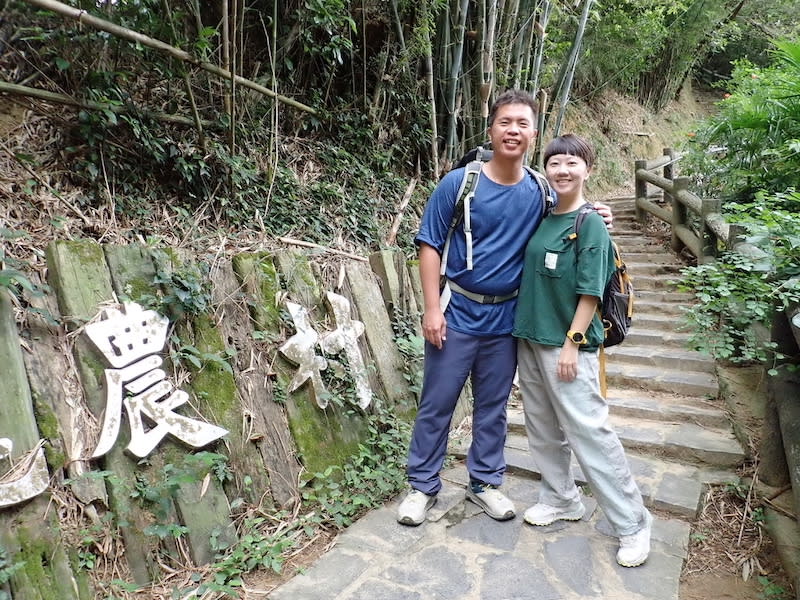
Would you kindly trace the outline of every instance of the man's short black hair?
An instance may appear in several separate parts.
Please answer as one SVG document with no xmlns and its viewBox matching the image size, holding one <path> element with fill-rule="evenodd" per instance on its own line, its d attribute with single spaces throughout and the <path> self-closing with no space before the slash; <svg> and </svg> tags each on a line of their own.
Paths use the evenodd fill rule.
<svg viewBox="0 0 800 600">
<path fill-rule="evenodd" d="M 491 107 L 488 116 L 488 126 L 492 125 L 496 114 L 499 108 L 505 105 L 514 104 L 524 104 L 529 106 L 532 110 L 534 119 L 537 117 L 539 110 L 538 102 L 532 94 L 523 90 L 513 89 L 509 89 L 497 97 Z"/>
<path fill-rule="evenodd" d="M 595 152 L 593 147 L 589 141 L 581 137 L 574 134 L 567 134 L 554 138 L 546 147 L 544 151 L 544 158 L 543 162 L 545 167 L 550 157 L 561 154 L 576 156 L 583 159 L 586 163 L 587 167 L 591 168 L 595 160 Z"/>
</svg>

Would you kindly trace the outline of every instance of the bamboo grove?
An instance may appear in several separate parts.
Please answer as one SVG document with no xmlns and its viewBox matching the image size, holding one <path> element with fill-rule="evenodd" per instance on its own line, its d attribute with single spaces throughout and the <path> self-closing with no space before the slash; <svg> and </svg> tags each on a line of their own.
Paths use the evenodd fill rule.
<svg viewBox="0 0 800 600">
<path fill-rule="evenodd" d="M 78 109 L 77 139 L 65 140 L 66 152 L 77 159 L 66 168 L 76 177 L 97 178 L 124 164 L 133 169 L 148 162 L 170 171 L 166 186 L 185 179 L 185 187 L 174 194 L 197 199 L 194 206 L 223 197 L 232 203 L 264 173 L 270 173 L 268 191 L 280 183 L 280 167 L 293 159 L 285 140 L 335 139 L 353 154 L 370 154 L 369 168 L 421 176 L 433 180 L 467 149 L 483 140 L 488 106 L 495 95 L 510 86 L 537 92 L 542 107 L 539 140 L 560 133 L 566 109 L 608 87 L 638 98 L 656 110 L 669 103 L 700 59 L 730 36 L 732 22 L 747 8 L 744 0 L 390 0 L 72 0 L 71 5 L 53 0 L 8 0 L 2 10 L 0 69 L 4 72 L 0 93 L 32 99 L 34 106 L 70 105 Z M 167 128 L 182 130 L 167 144 L 159 133 Z M 123 127 L 129 134 L 125 142 L 109 130 Z M 142 179 L 138 174 L 128 182 L 132 190 Z M 124 168 L 114 174 L 124 185 Z"/>
</svg>

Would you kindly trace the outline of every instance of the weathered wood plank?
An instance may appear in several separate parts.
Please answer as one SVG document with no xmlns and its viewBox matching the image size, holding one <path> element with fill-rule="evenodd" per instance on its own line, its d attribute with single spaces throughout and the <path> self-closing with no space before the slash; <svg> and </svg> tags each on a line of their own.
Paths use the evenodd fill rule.
<svg viewBox="0 0 800 600">
<path fill-rule="evenodd" d="M 287 392 L 296 368 L 279 353 L 276 346 L 272 357 L 276 378 L 275 394 L 285 399 L 288 420 L 291 432 L 308 476 L 323 471 L 329 466 L 339 466 L 354 456 L 367 433 L 365 417 L 357 412 L 338 408 L 333 402 L 325 409 L 319 409 L 307 382 L 292 393 Z M 276 298 L 286 298 L 307 308 L 312 318 L 323 318 L 325 311 L 319 286 L 306 256 L 301 253 L 292 251 L 281 251 L 273 259 L 281 279 L 273 282 L 264 281 L 261 288 L 263 295 L 261 301 L 274 304 Z M 295 332 L 283 332 L 278 345 Z M 257 322 L 258 329 L 267 329 L 268 323 Z M 285 302 L 281 302 L 280 309 L 285 309 Z"/>
<path fill-rule="evenodd" d="M 204 564 L 213 559 L 214 552 L 208 530 L 215 529 L 221 532 L 220 542 L 232 543 L 235 539 L 227 498 L 219 481 L 213 479 L 203 495 L 194 500 L 197 482 L 201 481 L 208 473 L 207 471 L 190 473 L 189 482 L 180 481 L 177 486 L 177 492 L 171 495 L 176 510 L 169 509 L 158 517 L 166 524 L 173 519 L 187 527 L 190 553 L 197 564 Z M 151 254 L 146 248 L 135 245 L 121 246 L 108 246 L 104 248 L 106 259 L 111 268 L 115 290 L 118 296 L 126 295 L 135 301 L 143 295 L 155 295 L 159 287 L 152 282 L 156 272 Z M 159 450 L 149 457 L 150 467 L 146 469 L 139 467 L 136 472 L 141 477 L 147 477 L 153 486 L 163 486 L 164 482 L 159 480 L 167 464 L 172 464 L 180 470 L 183 456 L 187 455 L 187 447 L 172 439 L 166 439 L 161 442 Z M 197 393 L 204 387 L 195 380 L 190 386 L 201 399 L 206 397 L 204 393 Z M 122 461 L 121 449 L 125 446 L 119 442 L 111 452 Z M 209 416 L 200 401 L 197 408 L 203 416 Z M 184 497 L 192 498 L 191 507 L 184 505 Z M 167 547 L 175 553 L 175 547 L 170 543 Z M 178 411 L 186 415 L 185 409 L 181 407 Z M 223 423 L 217 423 L 212 417 L 211 421 L 224 427 Z"/>
<path fill-rule="evenodd" d="M 30 450 L 38 443 L 39 436 L 31 398 L 31 394 L 19 341 L 18 332 L 10 299 L 6 290 L 0 287 L 0 363 L 3 369 L 3 385 L 0 385 L 0 438 L 10 438 L 13 443 L 12 458 L 16 458 Z"/>
<path fill-rule="evenodd" d="M 270 258 L 256 255 L 241 254 L 234 257 L 230 277 L 226 268 L 224 279 L 228 297 L 233 298 L 233 285 L 240 285 L 242 291 L 251 302 L 238 301 L 233 308 L 236 319 L 229 311 L 221 323 L 223 334 L 237 350 L 235 371 L 248 429 L 248 439 L 258 448 L 269 476 L 269 490 L 278 506 L 287 506 L 299 500 L 298 486 L 300 466 L 284 408 L 275 401 L 273 389 L 273 373 L 269 353 L 263 351 L 265 344 L 255 340 L 254 322 L 258 324 L 261 337 L 277 336 L 281 326 L 279 312 L 262 293 L 262 282 L 276 282 L 278 277 Z M 238 278 L 231 281 L 231 275 Z M 258 486 L 255 491 L 262 493 Z"/>
<path fill-rule="evenodd" d="M 404 367 L 402 358 L 394 341 L 394 333 L 374 274 L 367 266 L 360 263 L 352 262 L 345 267 L 349 294 L 355 307 L 358 319 L 362 321 L 366 327 L 362 348 L 367 351 L 364 356 L 370 356 L 374 363 L 377 380 L 374 389 L 381 390 L 389 408 L 403 414 L 410 414 L 415 408 L 415 403 L 403 375 Z"/>
</svg>

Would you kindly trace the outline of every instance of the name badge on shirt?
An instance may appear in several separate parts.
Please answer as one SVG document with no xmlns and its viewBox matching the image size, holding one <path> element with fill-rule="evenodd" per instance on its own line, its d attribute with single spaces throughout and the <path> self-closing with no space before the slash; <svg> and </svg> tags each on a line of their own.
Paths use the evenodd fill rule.
<svg viewBox="0 0 800 600">
<path fill-rule="evenodd" d="M 556 268 L 558 257 L 557 253 L 546 252 L 544 263 L 546 268 L 552 270 Z"/>
</svg>

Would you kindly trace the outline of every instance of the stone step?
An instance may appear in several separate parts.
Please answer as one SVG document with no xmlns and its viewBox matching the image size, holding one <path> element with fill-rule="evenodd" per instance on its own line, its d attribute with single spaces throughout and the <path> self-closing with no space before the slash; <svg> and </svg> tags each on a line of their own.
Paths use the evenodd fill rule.
<svg viewBox="0 0 800 600">
<path fill-rule="evenodd" d="M 667 316 L 673 319 L 676 327 L 682 325 L 683 321 L 683 316 L 688 305 L 680 302 L 670 302 L 663 300 L 652 299 L 644 294 L 646 290 L 635 289 L 634 313 L 634 319 L 639 323 L 639 315 L 643 314 Z"/>
<path fill-rule="evenodd" d="M 660 304 L 651 304 L 649 305 L 639 302 L 637 297 L 634 303 L 634 311 L 635 327 L 640 328 L 663 331 L 673 331 L 684 332 L 685 321 L 683 317 L 683 310 L 677 310 L 669 314 L 660 313 Z"/>
<path fill-rule="evenodd" d="M 720 407 L 717 401 L 708 399 L 665 392 L 650 392 L 644 393 L 640 390 L 625 388 L 611 387 L 608 391 L 607 401 L 612 414 L 649 419 L 655 421 L 685 422 L 692 423 L 702 426 L 720 429 L 730 428 L 731 424 L 727 412 Z"/>
<path fill-rule="evenodd" d="M 626 456 L 633 475 L 647 506 L 684 518 L 696 518 L 707 486 L 713 484 L 737 483 L 738 478 L 732 468 L 725 468 L 684 464 L 645 454 L 633 449 L 626 447 Z M 540 480 L 540 472 L 529 449 L 526 436 L 511 432 L 507 437 L 504 454 L 507 466 L 507 474 Z M 459 459 L 465 458 L 471 439 L 467 437 L 451 441 L 447 452 Z M 573 454 L 571 468 L 574 479 L 578 485 L 587 485 L 587 480 Z"/>
<path fill-rule="evenodd" d="M 681 371 L 688 371 L 709 373 L 713 374 L 715 370 L 715 362 L 709 357 L 699 352 L 659 346 L 634 345 L 627 339 L 623 343 L 605 350 L 608 364 L 627 365 L 644 365 Z"/>
<path fill-rule="evenodd" d="M 646 455 L 626 448 L 626 454 L 632 473 L 647 506 L 684 518 L 692 519 L 697 517 L 708 484 L 736 483 L 738 479 L 733 469 L 724 469 L 681 464 Z M 528 448 L 526 436 L 509 435 L 505 449 L 505 455 L 508 473 L 539 479 L 540 473 Z M 572 468 L 573 477 L 578 485 L 587 485 L 586 478 L 573 455 Z"/>
<path fill-rule="evenodd" d="M 683 264 L 662 262 L 663 263 L 641 262 L 635 262 L 628 260 L 626 256 L 621 256 L 627 265 L 628 271 L 635 281 L 640 278 L 644 277 L 664 275 L 669 275 L 673 279 L 678 279 L 680 276 L 680 271 L 684 268 Z"/>
<path fill-rule="evenodd" d="M 684 332 L 679 332 L 674 330 L 666 331 L 648 328 L 634 319 L 626 337 L 624 345 L 637 345 L 650 346 L 656 349 L 668 347 L 674 349 L 688 349 L 687 345 L 691 334 Z"/>
<path fill-rule="evenodd" d="M 650 264 L 673 264 L 683 267 L 686 265 L 676 257 L 663 252 L 652 250 L 649 252 L 636 252 L 624 251 L 623 258 L 627 264 L 635 264 L 639 263 Z"/>
<path fill-rule="evenodd" d="M 606 375 L 608 387 L 628 387 L 650 391 L 667 392 L 716 398 L 719 393 L 719 385 L 716 379 L 711 373 L 701 372 L 672 370 L 644 365 L 635 365 L 611 362 L 606 363 Z"/>
<path fill-rule="evenodd" d="M 675 273 L 650 274 L 646 273 L 637 274 L 633 269 L 631 272 L 633 279 L 634 289 L 649 290 L 677 291 L 676 283 L 679 276 Z"/>
<path fill-rule="evenodd" d="M 671 306 L 678 305 L 686 305 L 694 303 L 694 295 L 689 292 L 681 292 L 673 290 L 660 290 L 636 289 L 636 298 L 637 302 L 642 301 L 644 302 L 659 303 Z"/>
<path fill-rule="evenodd" d="M 634 247 L 641 247 L 655 249 L 664 249 L 662 244 L 656 240 L 639 231 L 616 231 L 612 230 L 611 235 L 613 242 L 614 240 L 623 252 L 630 251 L 634 251 Z"/>
<path fill-rule="evenodd" d="M 737 467 L 745 458 L 745 453 L 729 427 L 718 428 L 685 421 L 667 421 L 663 419 L 648 419 L 611 411 L 609 419 L 625 449 L 635 450 L 641 454 L 666 459 L 684 464 L 728 469 Z M 524 426 L 524 415 L 522 409 L 510 407 L 508 411 L 508 435 L 521 437 L 525 442 L 523 448 L 528 449 Z M 506 447 L 511 444 L 507 440 Z"/>
</svg>

